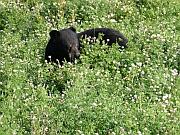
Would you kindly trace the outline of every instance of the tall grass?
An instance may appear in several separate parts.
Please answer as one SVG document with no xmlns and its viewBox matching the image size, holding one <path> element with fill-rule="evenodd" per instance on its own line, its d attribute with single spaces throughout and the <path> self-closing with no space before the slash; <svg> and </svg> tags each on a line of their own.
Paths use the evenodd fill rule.
<svg viewBox="0 0 180 135">
<path fill-rule="evenodd" d="M 67 1 L 63 0 L 51 1 L 22 0 L 18 1 L 13 1 L 5 0 L 0 2 L 1 15 L 0 32 L 0 96 L 0 134 L 11 134 L 15 135 L 24 134 L 57 134 L 64 135 L 68 134 L 95 135 L 143 134 L 164 135 L 164 134 L 175 135 L 180 134 L 180 77 L 179 73 L 180 69 L 180 6 L 178 0 L 174 1 L 131 0 L 127 1 L 103 0 L 75 0 Z M 44 62 L 44 54 L 45 48 L 49 39 L 49 32 L 53 29 L 60 29 L 69 27 L 70 26 L 75 26 L 79 32 L 90 28 L 101 27 L 109 27 L 118 30 L 129 39 L 128 48 L 123 51 L 119 51 L 118 45 L 114 44 L 111 48 L 104 45 L 95 44 L 93 50 L 89 49 L 89 45 L 83 40 L 84 49 L 81 53 L 81 59 L 76 61 L 76 64 L 64 63 L 63 67 L 48 64 Z"/>
</svg>

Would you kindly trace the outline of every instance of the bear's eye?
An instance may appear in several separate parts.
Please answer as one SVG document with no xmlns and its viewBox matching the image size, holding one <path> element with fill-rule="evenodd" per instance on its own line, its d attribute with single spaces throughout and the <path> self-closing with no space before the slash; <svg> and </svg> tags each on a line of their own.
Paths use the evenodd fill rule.
<svg viewBox="0 0 180 135">
<path fill-rule="evenodd" d="M 70 45 L 68 50 L 69 50 L 70 53 L 72 49 L 72 45 Z"/>
</svg>

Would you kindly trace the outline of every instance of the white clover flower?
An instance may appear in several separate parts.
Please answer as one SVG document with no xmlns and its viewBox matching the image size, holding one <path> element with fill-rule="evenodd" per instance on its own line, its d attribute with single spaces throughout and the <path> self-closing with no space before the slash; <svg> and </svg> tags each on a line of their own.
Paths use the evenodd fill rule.
<svg viewBox="0 0 180 135">
<path fill-rule="evenodd" d="M 92 104 L 93 107 L 97 107 L 97 104 L 95 103 Z"/>
<path fill-rule="evenodd" d="M 146 73 L 143 71 L 140 73 L 143 75 Z"/>
<path fill-rule="evenodd" d="M 126 90 L 130 92 L 131 92 L 131 89 L 127 87 L 126 86 Z"/>
<path fill-rule="evenodd" d="M 94 75 L 99 76 L 100 75 L 100 71 L 99 71 Z"/>
<path fill-rule="evenodd" d="M 84 133 L 80 130 L 75 130 L 80 134 Z"/>
<path fill-rule="evenodd" d="M 159 34 L 157 34 L 157 38 L 160 38 L 162 36 Z"/>
<path fill-rule="evenodd" d="M 152 34 L 151 37 L 152 38 L 156 38 L 156 34 Z"/>
<path fill-rule="evenodd" d="M 160 105 L 164 108 L 167 106 L 164 104 Z"/>
<path fill-rule="evenodd" d="M 14 73 L 15 71 L 15 73 L 19 71 L 17 70 L 13 70 Z"/>
<path fill-rule="evenodd" d="M 122 127 L 120 127 L 121 131 L 121 132 L 125 132 L 124 128 Z"/>
<path fill-rule="evenodd" d="M 136 67 L 134 63 L 131 64 L 132 67 Z"/>
<path fill-rule="evenodd" d="M 163 38 L 160 40 L 163 42 L 165 42 L 165 39 Z"/>
<path fill-rule="evenodd" d="M 134 98 L 137 99 L 139 97 L 136 95 L 134 95 Z"/>
<path fill-rule="evenodd" d="M 36 36 L 40 37 L 42 35 L 39 33 L 37 33 Z"/>
<path fill-rule="evenodd" d="M 142 62 L 137 62 L 137 64 L 140 68 L 142 66 Z"/>
<path fill-rule="evenodd" d="M 165 100 L 165 103 L 168 104 L 170 102 L 167 100 Z"/>
<path fill-rule="evenodd" d="M 115 19 L 111 19 L 110 22 L 112 23 L 116 23 L 117 21 Z"/>
<path fill-rule="evenodd" d="M 102 21 L 106 21 L 105 20 L 104 16 L 103 18 L 101 18 Z M 109 18 L 109 17 L 108 16 L 108 18 Z"/>
<path fill-rule="evenodd" d="M 45 127 L 44 131 L 45 129 L 46 133 L 48 131 L 48 127 Z"/>
<path fill-rule="evenodd" d="M 142 135 L 141 131 L 138 131 L 138 135 Z"/>
<path fill-rule="evenodd" d="M 171 69 L 171 72 L 173 76 L 177 76 L 178 74 L 178 73 L 177 69 L 173 69 L 172 71 Z"/>
<path fill-rule="evenodd" d="M 18 133 L 15 131 L 14 130 L 12 134 L 15 135 Z"/>
</svg>

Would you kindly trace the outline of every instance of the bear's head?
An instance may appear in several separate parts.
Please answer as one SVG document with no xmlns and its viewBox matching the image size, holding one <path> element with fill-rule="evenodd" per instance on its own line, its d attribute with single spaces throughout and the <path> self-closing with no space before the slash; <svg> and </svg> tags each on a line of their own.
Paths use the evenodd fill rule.
<svg viewBox="0 0 180 135">
<path fill-rule="evenodd" d="M 79 47 L 79 41 L 77 37 L 76 30 L 74 27 L 71 27 L 67 29 L 63 29 L 59 31 L 55 30 L 52 30 L 49 34 L 51 38 L 46 48 L 45 55 L 45 60 L 47 60 L 47 62 L 51 62 L 60 63 L 62 65 L 64 60 L 66 60 L 68 62 L 75 62 L 73 61 L 77 58 L 79 58 L 80 54 L 78 49 Z"/>
</svg>

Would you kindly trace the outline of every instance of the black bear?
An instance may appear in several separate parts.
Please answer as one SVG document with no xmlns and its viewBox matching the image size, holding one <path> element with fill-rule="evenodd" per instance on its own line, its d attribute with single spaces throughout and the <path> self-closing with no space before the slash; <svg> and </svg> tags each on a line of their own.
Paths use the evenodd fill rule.
<svg viewBox="0 0 180 135">
<path fill-rule="evenodd" d="M 79 50 L 79 39 L 77 37 L 76 29 L 74 27 L 70 27 L 70 28 L 59 30 L 61 31 L 53 30 L 49 33 L 50 37 L 50 39 L 46 47 L 45 54 L 45 60 L 47 60 L 47 62 L 54 62 L 58 64 L 62 65 L 64 60 L 66 60 L 68 62 L 74 62 L 75 58 L 79 58 L 80 54 L 78 48 Z"/>
<path fill-rule="evenodd" d="M 102 40 L 100 40 L 100 44 L 102 44 L 103 39 L 106 44 L 111 46 L 114 43 L 118 43 L 121 49 L 126 48 L 127 48 L 127 45 L 128 41 L 123 34 L 122 35 L 119 31 L 109 28 L 94 28 L 92 29 L 91 29 L 78 33 L 77 34 L 79 40 L 81 39 L 92 38 L 93 40 L 98 38 L 98 36 L 101 32 L 102 36 Z"/>
</svg>

